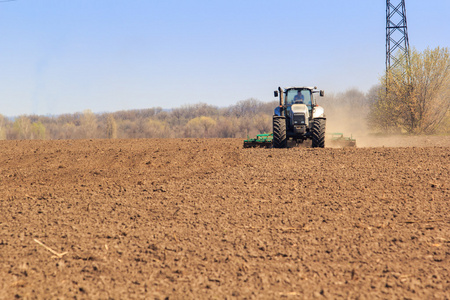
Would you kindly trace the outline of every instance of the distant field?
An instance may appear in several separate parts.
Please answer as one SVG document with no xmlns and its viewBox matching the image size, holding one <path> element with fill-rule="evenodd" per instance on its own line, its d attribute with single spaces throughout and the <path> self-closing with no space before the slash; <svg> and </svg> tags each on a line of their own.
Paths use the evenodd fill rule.
<svg viewBox="0 0 450 300">
<path fill-rule="evenodd" d="M 0 141 L 0 299 L 23 298 L 82 298 L 147 299 L 256 298 L 260 299 L 367 298 L 445 299 L 450 293 L 450 137 L 419 137 L 357 138 L 358 148 L 340 149 L 242 149 L 242 139 L 160 139 L 112 140 Z"/>
</svg>

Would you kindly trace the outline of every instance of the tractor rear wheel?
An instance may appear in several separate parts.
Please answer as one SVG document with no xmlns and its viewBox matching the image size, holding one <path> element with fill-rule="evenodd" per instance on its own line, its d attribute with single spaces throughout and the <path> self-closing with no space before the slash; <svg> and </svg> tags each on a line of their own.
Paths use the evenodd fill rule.
<svg viewBox="0 0 450 300">
<path fill-rule="evenodd" d="M 285 148 L 287 147 L 286 126 L 286 121 L 285 117 L 278 116 L 274 116 L 273 119 L 273 148 Z"/>
<path fill-rule="evenodd" d="M 315 119 L 312 128 L 312 147 L 315 148 L 319 147 L 320 148 L 324 148 L 325 146 L 325 135 L 326 119 Z"/>
</svg>

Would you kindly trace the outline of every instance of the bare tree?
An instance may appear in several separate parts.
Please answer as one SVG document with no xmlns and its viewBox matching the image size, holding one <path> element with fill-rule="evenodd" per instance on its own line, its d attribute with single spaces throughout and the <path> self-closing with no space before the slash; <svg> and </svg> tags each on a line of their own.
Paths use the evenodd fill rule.
<svg viewBox="0 0 450 300">
<path fill-rule="evenodd" d="M 81 130 L 82 138 L 96 138 L 97 136 L 97 120 L 95 114 L 90 110 L 87 110 L 83 111 L 83 114 L 80 119 L 81 125 Z"/>
<path fill-rule="evenodd" d="M 46 139 L 46 127 L 40 122 L 42 121 L 38 121 L 31 124 L 31 139 Z"/>
<path fill-rule="evenodd" d="M 111 114 L 107 117 L 106 132 L 106 137 L 110 139 L 116 139 L 117 137 L 117 124 L 112 114 Z"/>
<path fill-rule="evenodd" d="M 410 55 L 410 66 L 402 55 L 399 60 L 401 63 L 387 73 L 381 80 L 384 90 L 373 105 L 370 117 L 372 124 L 378 124 L 378 129 L 391 128 L 399 128 L 404 130 L 409 133 L 414 133 L 418 134 L 425 133 L 429 134 L 438 131 L 440 127 L 445 125 L 445 119 L 450 108 L 450 53 L 448 48 L 442 48 L 438 47 L 434 50 L 428 49 L 421 53 L 413 49 Z"/>
<path fill-rule="evenodd" d="M 211 133 L 212 129 L 216 126 L 217 123 L 213 118 L 205 116 L 200 116 L 189 121 L 186 126 L 186 133 L 187 137 L 211 137 Z"/>
<path fill-rule="evenodd" d="M 31 137 L 31 123 L 29 118 L 25 116 L 19 116 L 14 122 L 13 126 L 13 130 L 16 139 L 30 139 Z"/>
<path fill-rule="evenodd" d="M 408 109 L 405 118 L 410 131 L 415 131 L 419 133 L 433 133 L 442 122 L 450 108 L 450 53 L 448 48 L 438 48 L 433 50 L 427 49 L 422 54 L 414 50 L 411 56 L 411 76 L 412 94 L 411 101 L 407 101 Z"/>
<path fill-rule="evenodd" d="M 272 132 L 272 117 L 268 115 L 264 114 L 259 114 L 252 119 L 253 123 L 253 127 L 258 130 L 258 133 L 265 133 Z"/>
<path fill-rule="evenodd" d="M 261 107 L 261 102 L 253 98 L 248 99 L 240 101 L 235 105 L 231 107 L 231 113 L 238 118 L 246 116 L 248 117 L 251 116 L 258 114 Z"/>
<path fill-rule="evenodd" d="M 5 140 L 6 138 L 6 118 L 2 115 L 0 115 L 0 140 Z"/>
</svg>

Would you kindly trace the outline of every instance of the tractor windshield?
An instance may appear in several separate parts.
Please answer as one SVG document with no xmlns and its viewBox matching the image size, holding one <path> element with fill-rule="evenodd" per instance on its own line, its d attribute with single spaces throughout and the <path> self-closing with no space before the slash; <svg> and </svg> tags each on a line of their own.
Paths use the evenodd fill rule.
<svg viewBox="0 0 450 300">
<path fill-rule="evenodd" d="M 286 104 L 288 105 L 297 104 L 305 104 L 309 106 L 311 106 L 311 91 L 308 89 L 291 89 L 286 91 Z"/>
</svg>

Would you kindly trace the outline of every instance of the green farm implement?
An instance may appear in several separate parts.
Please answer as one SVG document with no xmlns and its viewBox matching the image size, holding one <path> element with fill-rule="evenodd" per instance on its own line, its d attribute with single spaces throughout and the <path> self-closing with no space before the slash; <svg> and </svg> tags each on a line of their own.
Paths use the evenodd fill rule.
<svg viewBox="0 0 450 300">
<path fill-rule="evenodd" d="M 247 138 L 244 142 L 244 148 L 253 148 L 257 147 L 264 148 L 270 148 L 272 147 L 273 135 L 272 133 L 267 133 L 263 134 L 258 134 L 255 139 L 253 139 Z"/>
<path fill-rule="evenodd" d="M 344 137 L 343 133 L 330 133 L 331 137 L 329 141 L 332 146 L 339 147 L 356 147 L 356 141 L 352 136 L 350 137 Z"/>
</svg>

